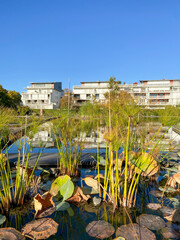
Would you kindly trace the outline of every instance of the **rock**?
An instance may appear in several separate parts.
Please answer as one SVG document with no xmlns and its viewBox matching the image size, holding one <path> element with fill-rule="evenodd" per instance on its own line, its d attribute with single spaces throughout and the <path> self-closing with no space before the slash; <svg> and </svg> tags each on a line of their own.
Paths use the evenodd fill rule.
<svg viewBox="0 0 180 240">
<path fill-rule="evenodd" d="M 93 202 L 94 206 L 99 206 L 101 203 L 101 198 L 99 197 L 95 197 L 97 196 L 93 197 Z"/>
<path fill-rule="evenodd" d="M 168 227 L 166 227 L 162 229 L 161 232 L 161 233 L 165 239 L 172 239 L 170 238 L 180 239 L 180 233 L 172 228 Z"/>
<path fill-rule="evenodd" d="M 130 223 L 130 224 L 120 226 L 117 230 L 116 232 L 116 236 L 118 237 L 122 237 L 126 239 L 127 240 L 135 240 L 139 239 L 144 240 L 155 240 L 156 238 L 155 234 L 145 227 L 143 226 L 141 226 L 135 223 L 133 224 Z"/>
<path fill-rule="evenodd" d="M 160 217 L 155 215 L 147 214 L 143 214 L 141 215 L 136 218 L 136 222 L 141 226 L 144 226 L 151 230 L 159 230 L 163 228 L 164 226 L 165 228 L 165 221 Z"/>
<path fill-rule="evenodd" d="M 0 231 L 0 239 L 7 240 L 17 240 L 22 239 L 20 240 L 25 240 L 25 238 L 26 237 L 22 236 L 22 234 L 15 229 L 10 227 L 6 228 L 1 228 Z"/>
<path fill-rule="evenodd" d="M 159 210 L 163 213 L 163 216 L 167 216 L 172 214 L 174 210 L 173 208 L 167 207 L 163 207 Z"/>
<path fill-rule="evenodd" d="M 174 223 L 180 223 L 180 210 L 179 209 L 175 209 L 172 214 L 172 215 L 165 217 L 165 219 Z"/>
<path fill-rule="evenodd" d="M 58 227 L 59 223 L 58 225 L 53 219 L 49 218 L 43 218 L 41 219 L 35 220 L 26 224 L 23 228 L 22 230 L 22 234 L 27 237 L 33 239 L 46 239 L 50 237 L 52 235 L 56 234 Z"/>
<path fill-rule="evenodd" d="M 86 231 L 90 236 L 102 239 L 107 238 L 109 238 L 115 231 L 114 227 L 109 223 L 103 220 L 99 220 L 101 221 L 94 221 L 88 224 L 87 228 L 86 226 Z"/>
<path fill-rule="evenodd" d="M 148 202 L 147 207 L 152 210 L 157 210 L 161 208 L 161 205 L 157 203 L 149 203 Z"/>
</svg>

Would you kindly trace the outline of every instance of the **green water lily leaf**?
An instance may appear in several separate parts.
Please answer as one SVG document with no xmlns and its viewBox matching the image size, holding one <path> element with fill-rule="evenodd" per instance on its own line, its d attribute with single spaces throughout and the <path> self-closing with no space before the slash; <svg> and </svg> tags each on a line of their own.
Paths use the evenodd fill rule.
<svg viewBox="0 0 180 240">
<path fill-rule="evenodd" d="M 0 225 L 4 223 L 6 220 L 6 216 L 0 214 Z"/>
<path fill-rule="evenodd" d="M 171 200 L 173 205 L 176 209 L 180 209 L 180 203 L 179 199 L 175 198 L 169 198 L 169 200 Z"/>
<path fill-rule="evenodd" d="M 173 167 L 170 168 L 164 167 L 161 168 L 171 172 L 175 172 L 178 173 L 179 172 L 178 168 L 173 166 Z"/>
<path fill-rule="evenodd" d="M 58 195 L 59 198 L 63 198 L 64 201 L 72 196 L 72 195 L 74 191 L 74 186 L 73 182 L 72 182 L 70 177 L 67 175 L 63 176 L 61 176 L 57 178 L 56 179 L 52 184 L 51 186 L 50 193 L 54 196 Z"/>
<path fill-rule="evenodd" d="M 64 211 L 68 209 L 69 207 L 70 209 L 70 204 L 68 202 L 62 201 L 61 202 L 57 202 L 56 205 L 56 211 Z"/>
<path fill-rule="evenodd" d="M 144 152 L 146 153 L 136 152 L 131 152 L 129 159 L 129 164 L 131 167 L 132 168 L 137 170 L 137 172 L 138 174 L 140 170 L 141 171 L 141 175 L 144 176 L 151 176 L 157 173 L 159 169 L 159 168 L 156 161 L 150 153 Z"/>
</svg>

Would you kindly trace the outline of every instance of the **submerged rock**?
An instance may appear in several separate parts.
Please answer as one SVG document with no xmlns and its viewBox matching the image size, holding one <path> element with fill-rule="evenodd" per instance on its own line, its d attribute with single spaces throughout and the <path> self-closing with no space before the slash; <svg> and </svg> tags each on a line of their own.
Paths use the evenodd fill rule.
<svg viewBox="0 0 180 240">
<path fill-rule="evenodd" d="M 116 236 L 118 237 L 122 237 L 126 239 L 127 240 L 135 240 L 139 239 L 144 240 L 155 240 L 156 238 L 155 234 L 145 227 L 143 226 L 141 226 L 136 223 L 132 224 L 131 223 L 129 224 L 120 226 L 117 230 L 116 232 Z"/>
<path fill-rule="evenodd" d="M 114 227 L 109 223 L 103 220 L 99 220 L 101 221 L 94 221 L 88 224 L 87 228 L 86 226 L 86 231 L 90 236 L 102 239 L 107 238 L 109 238 L 115 231 Z"/>
<path fill-rule="evenodd" d="M 35 220 L 26 224 L 23 228 L 22 230 L 22 234 L 27 237 L 33 239 L 46 239 L 50 237 L 52 235 L 56 234 L 58 227 L 59 223 L 58 225 L 53 219 L 49 218 L 43 218 L 41 219 Z"/>
<path fill-rule="evenodd" d="M 148 202 L 147 207 L 152 210 L 157 210 L 161 208 L 161 205 L 157 203 L 149 203 Z"/>
<path fill-rule="evenodd" d="M 143 214 L 141 215 L 136 218 L 136 222 L 141 226 L 144 226 L 151 230 L 159 230 L 163 228 L 164 226 L 165 228 L 165 221 L 160 217 L 155 215 L 149 214 Z"/>
<path fill-rule="evenodd" d="M 22 234 L 15 229 L 10 227 L 6 228 L 1 228 L 0 231 L 0 239 L 7 240 L 11 239 L 12 240 L 17 240 L 22 239 L 20 240 L 25 240 L 25 238 L 26 237 L 22 236 Z"/>
</svg>

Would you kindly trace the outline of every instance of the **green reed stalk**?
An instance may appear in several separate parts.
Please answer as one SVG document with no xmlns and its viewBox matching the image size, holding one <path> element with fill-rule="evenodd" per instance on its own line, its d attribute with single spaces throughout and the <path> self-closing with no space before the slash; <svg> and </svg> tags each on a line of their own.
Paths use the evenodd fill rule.
<svg viewBox="0 0 180 240">
<path fill-rule="evenodd" d="M 119 177 L 118 162 L 118 151 L 116 151 L 116 172 L 115 187 L 115 204 L 117 207 L 118 199 L 118 189 L 119 185 L 118 187 L 119 183 Z"/>
<path fill-rule="evenodd" d="M 100 161 L 99 154 L 99 138 L 98 125 L 97 128 L 97 165 L 98 175 L 99 189 L 99 194 L 101 198 L 101 194 L 100 179 L 100 174 L 99 176 L 100 172 L 100 168 L 99 164 L 100 166 L 99 161 Z"/>
<path fill-rule="evenodd" d="M 108 184 L 108 161 L 109 163 L 108 158 L 108 146 L 106 142 L 106 157 L 105 161 L 106 159 L 105 163 L 105 167 L 104 180 L 104 190 L 103 188 L 104 192 L 103 190 L 103 197 L 104 195 L 103 199 L 105 200 L 106 199 L 106 195 Z"/>
<path fill-rule="evenodd" d="M 126 206 L 127 202 L 127 181 L 128 165 L 128 161 L 129 145 L 129 141 L 130 129 L 130 125 L 131 119 L 129 116 L 128 125 L 128 131 L 127 136 L 126 147 L 126 151 L 125 166 L 124 181 L 124 186 L 123 201 L 123 206 Z"/>
</svg>

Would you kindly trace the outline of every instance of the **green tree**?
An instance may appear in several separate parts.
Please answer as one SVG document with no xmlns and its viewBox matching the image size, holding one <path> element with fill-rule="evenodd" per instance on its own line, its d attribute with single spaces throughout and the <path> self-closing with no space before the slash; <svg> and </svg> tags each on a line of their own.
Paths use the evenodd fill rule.
<svg viewBox="0 0 180 240">
<path fill-rule="evenodd" d="M 21 103 L 21 97 L 20 93 L 19 93 L 15 91 L 8 91 L 8 94 L 10 107 L 17 108 L 17 105 L 18 107 Z"/>
<path fill-rule="evenodd" d="M 10 104 L 8 95 L 8 91 L 1 86 L 3 85 L 0 85 L 0 106 L 3 107 L 10 107 Z"/>
</svg>

